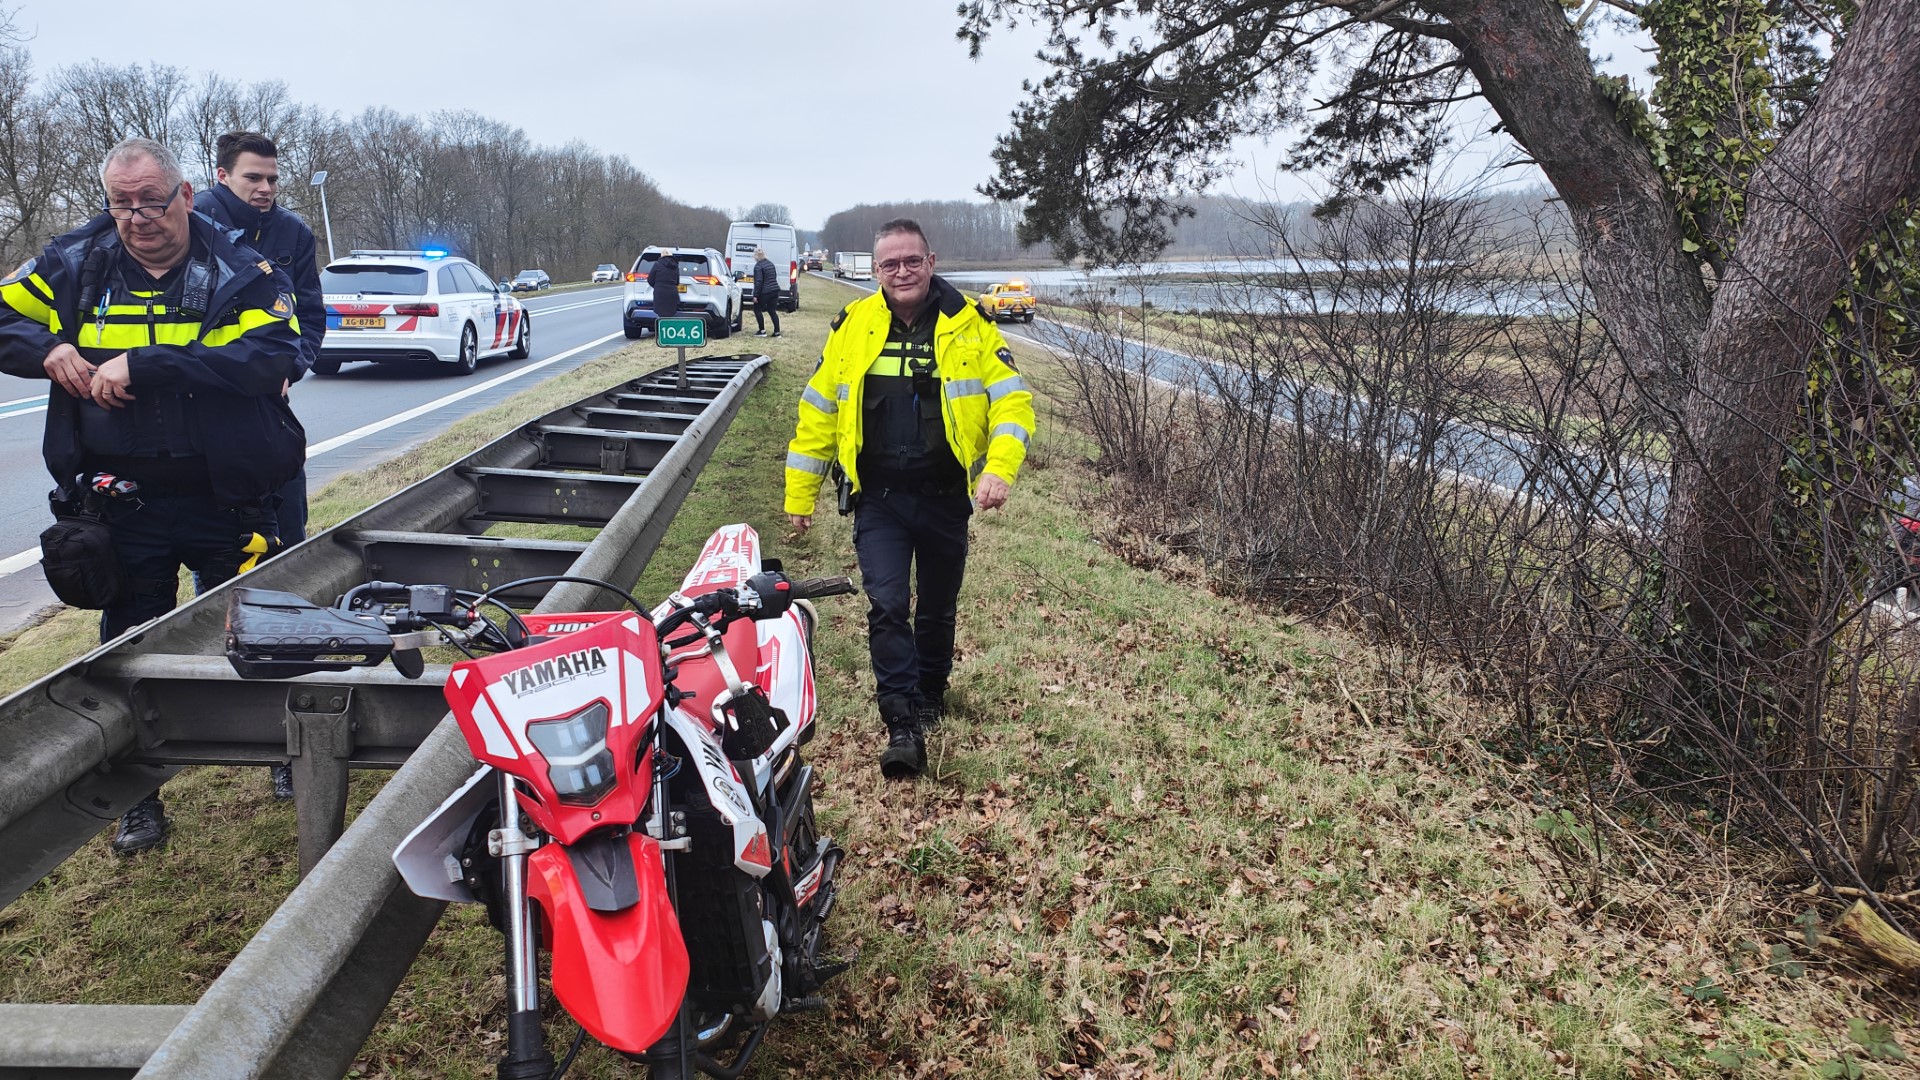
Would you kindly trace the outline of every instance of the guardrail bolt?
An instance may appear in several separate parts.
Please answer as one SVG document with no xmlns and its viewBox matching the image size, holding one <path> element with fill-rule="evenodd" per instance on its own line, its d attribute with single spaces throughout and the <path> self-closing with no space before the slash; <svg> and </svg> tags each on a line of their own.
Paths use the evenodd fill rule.
<svg viewBox="0 0 1920 1080">
<path fill-rule="evenodd" d="M 303 710 L 310 709 L 314 703 L 314 699 L 312 695 L 303 693 L 296 696 L 295 703 L 297 708 Z"/>
<path fill-rule="evenodd" d="M 339 695 L 335 695 L 329 698 L 329 707 L 331 711 L 340 711 L 344 706 L 345 702 L 343 697 Z"/>
</svg>

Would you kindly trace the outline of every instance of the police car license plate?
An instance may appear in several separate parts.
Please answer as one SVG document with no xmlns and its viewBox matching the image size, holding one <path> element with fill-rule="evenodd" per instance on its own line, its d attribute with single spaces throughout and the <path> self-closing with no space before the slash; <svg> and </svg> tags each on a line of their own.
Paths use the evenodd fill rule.
<svg viewBox="0 0 1920 1080">
<path fill-rule="evenodd" d="M 341 318 L 340 324 L 342 328 L 354 328 L 385 329 L 385 317 L 346 316 Z"/>
</svg>

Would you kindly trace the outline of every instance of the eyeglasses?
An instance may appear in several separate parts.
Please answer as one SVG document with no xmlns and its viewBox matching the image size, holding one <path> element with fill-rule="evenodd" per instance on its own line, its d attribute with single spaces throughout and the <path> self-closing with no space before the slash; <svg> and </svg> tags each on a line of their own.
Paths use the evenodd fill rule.
<svg viewBox="0 0 1920 1080">
<path fill-rule="evenodd" d="M 902 258 L 885 260 L 878 263 L 877 268 L 883 274 L 893 275 L 903 271 L 910 272 L 917 272 L 922 269 L 928 264 L 930 257 L 915 255 Z"/>
<path fill-rule="evenodd" d="M 182 187 L 176 185 L 171 195 L 163 203 L 132 206 L 114 206 L 110 204 L 103 206 L 104 211 L 119 220 L 130 220 L 138 217 L 150 220 L 162 217 L 179 196 Z"/>
</svg>

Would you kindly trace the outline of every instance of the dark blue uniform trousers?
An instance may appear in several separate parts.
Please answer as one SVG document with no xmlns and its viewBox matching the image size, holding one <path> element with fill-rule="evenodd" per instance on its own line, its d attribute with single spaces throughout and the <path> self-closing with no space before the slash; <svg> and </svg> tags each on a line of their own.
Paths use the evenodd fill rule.
<svg viewBox="0 0 1920 1080">
<path fill-rule="evenodd" d="M 183 564 L 194 572 L 196 592 L 204 592 L 236 574 L 240 557 L 237 549 L 242 526 L 235 512 L 218 508 L 210 495 L 142 495 L 132 500 L 114 500 L 107 502 L 107 515 L 118 563 L 130 584 L 130 594 L 103 612 L 100 632 L 103 643 L 133 627 L 173 610 L 178 600 L 178 571 Z"/>
<path fill-rule="evenodd" d="M 854 543 L 869 602 L 868 637 L 878 697 L 903 696 L 918 706 L 922 689 L 943 693 L 952 668 L 957 602 L 964 575 L 968 543 L 967 528 L 973 505 L 964 490 L 953 494 L 925 495 L 882 489 L 861 492 L 854 524 Z M 916 562 L 918 603 L 914 605 L 912 573 Z"/>
</svg>

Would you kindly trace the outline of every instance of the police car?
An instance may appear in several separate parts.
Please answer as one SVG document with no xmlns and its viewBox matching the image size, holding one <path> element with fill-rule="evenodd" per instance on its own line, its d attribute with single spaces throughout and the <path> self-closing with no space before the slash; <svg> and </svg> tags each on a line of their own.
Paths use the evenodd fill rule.
<svg viewBox="0 0 1920 1080">
<path fill-rule="evenodd" d="M 334 375 L 344 363 L 422 360 L 448 364 L 459 375 L 472 374 L 483 356 L 503 355 L 518 360 L 530 355 L 530 315 L 520 302 L 469 261 L 438 250 L 356 250 L 324 267 L 321 276 L 328 330 L 313 370 L 317 375 Z"/>
</svg>

